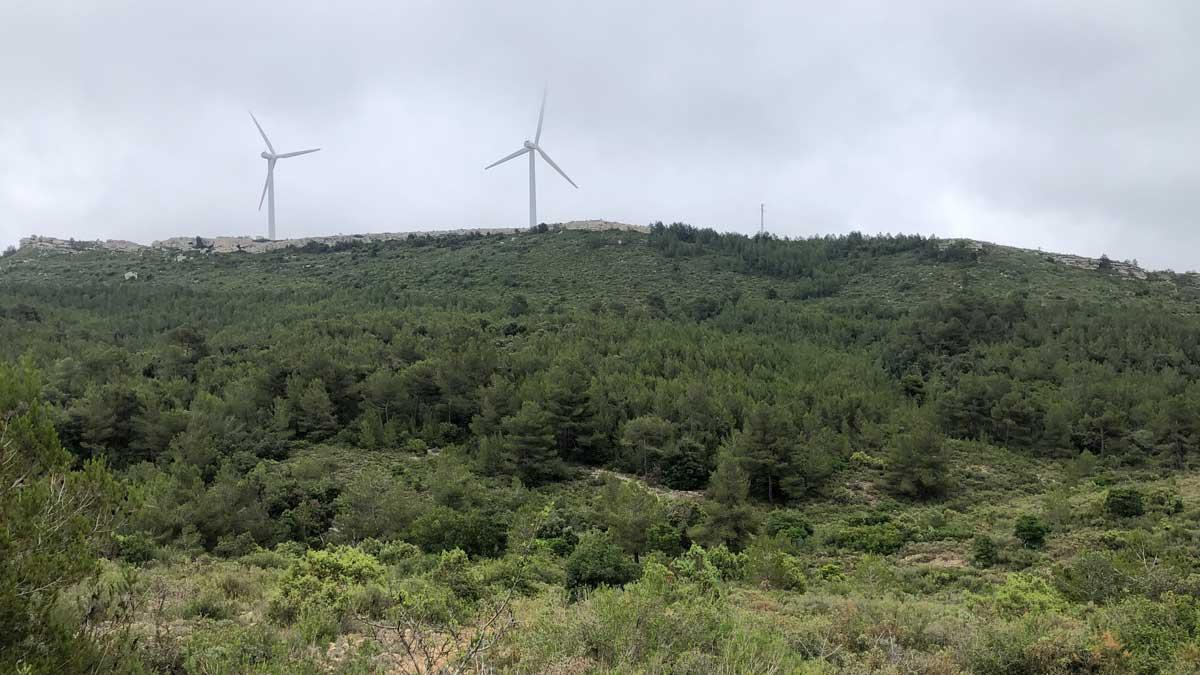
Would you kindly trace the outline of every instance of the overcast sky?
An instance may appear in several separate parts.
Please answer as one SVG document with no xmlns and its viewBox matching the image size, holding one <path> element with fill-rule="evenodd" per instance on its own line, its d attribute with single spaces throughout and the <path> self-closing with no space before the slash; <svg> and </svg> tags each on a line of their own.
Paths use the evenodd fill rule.
<svg viewBox="0 0 1200 675">
<path fill-rule="evenodd" d="M 539 221 L 599 218 L 643 224 L 659 219 L 745 232 L 757 230 L 759 202 L 766 202 L 768 230 L 790 236 L 862 231 L 937 234 L 1139 261 L 1154 268 L 1200 269 L 1200 3 L 1189 1 L 822 2 L 705 2 L 694 0 L 559 2 L 416 0 L 404 2 L 9 0 L 0 4 L 0 247 L 28 234 L 149 241 L 177 235 L 266 234 L 266 211 L 256 211 L 265 173 L 264 149 L 246 109 L 254 110 L 279 152 L 320 146 L 321 153 L 280 161 L 276 174 L 278 236 L 523 225 L 527 222 L 527 169 L 524 160 L 482 170 L 533 135 L 543 82 L 550 86 L 542 144 L 581 189 L 539 166 Z"/>
</svg>

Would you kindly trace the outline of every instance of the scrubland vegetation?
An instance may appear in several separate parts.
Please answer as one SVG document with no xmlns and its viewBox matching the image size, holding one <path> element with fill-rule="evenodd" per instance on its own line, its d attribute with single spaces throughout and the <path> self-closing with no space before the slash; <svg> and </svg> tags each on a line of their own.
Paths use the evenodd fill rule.
<svg viewBox="0 0 1200 675">
<path fill-rule="evenodd" d="M 421 238 L 383 244 L 229 255 L 141 253 L 11 254 L 0 265 L 0 672 L 322 673 L 326 672 L 1169 673 L 1200 672 L 1200 288 L 1192 277 L 1159 272 L 1141 280 L 1058 265 L 1033 252 L 907 237 L 844 237 L 789 241 L 659 225 L 650 234 L 537 231 L 521 236 Z"/>
</svg>

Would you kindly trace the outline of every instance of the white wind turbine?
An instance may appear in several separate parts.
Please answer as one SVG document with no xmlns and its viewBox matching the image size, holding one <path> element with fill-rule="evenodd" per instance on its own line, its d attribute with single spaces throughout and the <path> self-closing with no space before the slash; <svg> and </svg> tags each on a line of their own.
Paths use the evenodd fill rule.
<svg viewBox="0 0 1200 675">
<path fill-rule="evenodd" d="M 267 162 L 267 175 L 258 209 L 261 210 L 264 198 L 268 203 L 269 240 L 275 240 L 275 212 L 274 171 L 277 160 L 317 152 L 319 148 L 279 154 L 275 152 L 273 146 L 257 120 L 251 111 L 250 115 L 255 124 L 268 149 L 260 154 Z"/>
<path fill-rule="evenodd" d="M 486 170 L 525 154 L 529 155 L 529 221 L 531 229 L 537 225 L 536 206 L 535 154 L 538 154 L 568 182 L 574 187 L 579 188 L 539 145 L 540 137 L 542 130 L 547 92 L 544 90 L 535 137 L 533 141 L 525 140 L 522 148 L 484 168 Z"/>
</svg>

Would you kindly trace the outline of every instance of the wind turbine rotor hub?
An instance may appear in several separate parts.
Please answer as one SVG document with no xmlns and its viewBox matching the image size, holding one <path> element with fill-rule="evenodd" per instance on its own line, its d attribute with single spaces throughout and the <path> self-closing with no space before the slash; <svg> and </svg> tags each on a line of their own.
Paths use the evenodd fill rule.
<svg viewBox="0 0 1200 675">
<path fill-rule="evenodd" d="M 266 151 L 264 151 L 259 155 L 264 159 L 265 159 L 269 160 L 274 158 L 274 155 Z"/>
<path fill-rule="evenodd" d="M 525 140 L 523 144 L 525 148 L 532 150 L 532 149 L 536 149 L 537 145 L 532 142 L 528 140 Z"/>
</svg>

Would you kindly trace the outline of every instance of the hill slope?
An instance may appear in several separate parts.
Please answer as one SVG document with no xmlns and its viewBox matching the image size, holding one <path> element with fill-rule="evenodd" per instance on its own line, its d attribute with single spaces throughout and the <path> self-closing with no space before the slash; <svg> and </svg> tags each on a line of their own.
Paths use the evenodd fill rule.
<svg viewBox="0 0 1200 675">
<path fill-rule="evenodd" d="M 158 638 L 117 653 L 156 667 L 197 671 L 404 668 L 457 664 L 526 672 L 602 670 L 936 672 L 1190 672 L 1198 659 L 1196 593 L 1200 478 L 1192 469 L 1200 442 L 1200 291 L 1191 278 L 986 244 L 858 235 L 791 242 L 656 225 L 649 233 L 618 231 L 446 236 L 229 254 L 96 250 L 70 254 L 27 250 L 0 259 L 0 358 L 40 372 L 39 396 L 62 443 L 76 458 L 105 457 L 137 504 L 97 548 L 107 576 L 130 570 L 142 580 L 122 590 L 146 606 L 160 589 L 159 615 L 134 611 L 129 630 Z"/>
</svg>

